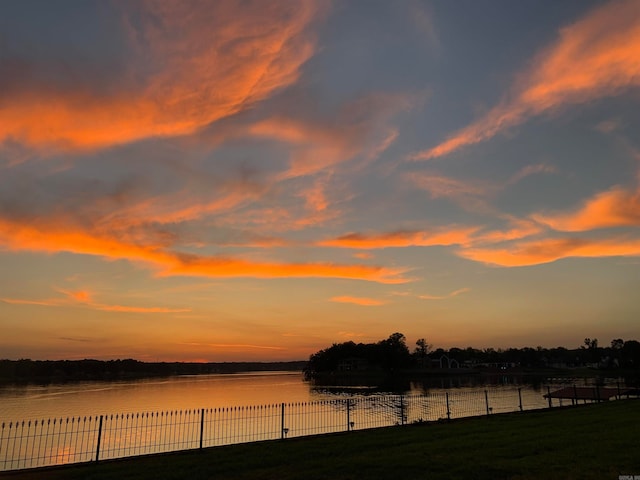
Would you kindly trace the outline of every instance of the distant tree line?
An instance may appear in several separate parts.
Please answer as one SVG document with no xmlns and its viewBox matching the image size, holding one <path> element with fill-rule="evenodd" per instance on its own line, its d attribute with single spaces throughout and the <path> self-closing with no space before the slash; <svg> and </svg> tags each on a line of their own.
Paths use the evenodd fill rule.
<svg viewBox="0 0 640 480">
<path fill-rule="evenodd" d="M 289 371 L 302 370 L 306 363 L 302 361 L 292 362 L 234 362 L 212 363 L 178 362 L 143 362 L 133 359 L 113 360 L 105 361 L 88 359 L 82 360 L 67 360 L 47 361 L 26 359 L 16 360 L 6 360 L 0 360 L 0 382 L 4 383 L 27 382 L 53 382 L 96 380 L 115 380 L 173 376 L 174 375 L 192 375 L 222 373 L 235 373 L 253 371 L 273 371 L 278 370 Z"/>
<path fill-rule="evenodd" d="M 640 371 L 640 342 L 633 340 L 614 339 L 606 347 L 600 346 L 597 339 L 585 338 L 583 344 L 576 349 L 532 347 L 500 349 L 454 348 L 447 349 L 439 348 L 435 349 L 423 337 L 417 341 L 414 349 L 410 350 L 402 333 L 395 332 L 386 339 L 373 343 L 356 343 L 352 341 L 334 344 L 311 355 L 308 362 L 234 362 L 206 363 L 184 362 L 143 362 L 132 359 L 102 361 L 89 359 L 47 361 L 26 359 L 16 360 L 0 360 L 0 383 L 37 382 L 41 383 L 90 380 L 113 380 L 222 373 L 235 373 L 253 371 L 304 371 L 306 377 L 311 378 L 322 373 L 344 371 L 375 371 L 424 370 L 443 366 L 442 358 L 455 361 L 455 367 L 480 369 L 498 365 L 509 365 L 527 369 L 587 367 L 613 370 L 620 369 Z"/>
<path fill-rule="evenodd" d="M 640 342 L 633 340 L 614 339 L 608 347 L 600 347 L 597 339 L 586 338 L 582 346 L 575 349 L 533 347 L 500 349 L 487 348 L 481 349 L 469 347 L 465 348 L 435 349 L 423 338 L 418 340 L 412 352 L 407 345 L 405 336 L 400 333 L 394 333 L 386 339 L 373 343 L 356 343 L 352 341 L 334 344 L 311 355 L 304 374 L 310 378 L 322 373 L 344 371 L 412 369 L 422 369 L 442 367 L 442 360 L 446 359 L 446 367 L 450 367 L 453 360 L 456 368 L 489 368 L 501 365 L 507 365 L 533 369 L 552 368 L 591 367 L 605 369 L 629 369 L 636 370 L 640 368 Z"/>
</svg>

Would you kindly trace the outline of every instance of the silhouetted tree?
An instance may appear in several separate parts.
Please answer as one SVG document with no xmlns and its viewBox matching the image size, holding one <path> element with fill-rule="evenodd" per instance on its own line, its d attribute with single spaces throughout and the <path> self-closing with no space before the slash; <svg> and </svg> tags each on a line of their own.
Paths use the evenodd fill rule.
<svg viewBox="0 0 640 480">
<path fill-rule="evenodd" d="M 411 356 L 408 348 L 406 344 L 406 337 L 401 333 L 397 332 L 392 334 L 385 340 L 378 343 L 381 355 L 384 360 L 383 367 L 391 369 L 409 367 L 411 363 Z"/>
<path fill-rule="evenodd" d="M 416 341 L 416 347 L 414 351 L 414 354 L 417 359 L 417 362 L 419 366 L 424 368 L 427 360 L 427 356 L 430 352 L 432 345 L 428 344 L 424 338 L 421 338 Z"/>
<path fill-rule="evenodd" d="M 356 344 L 352 341 L 339 344 L 334 344 L 330 347 L 319 351 L 311 355 L 305 371 L 305 376 L 311 378 L 321 372 L 336 372 L 342 363 L 349 359 L 363 360 L 369 368 L 390 370 L 409 367 L 412 363 L 412 357 L 406 345 L 406 339 L 404 335 L 396 332 L 386 339 L 373 344 Z"/>
<path fill-rule="evenodd" d="M 622 349 L 623 361 L 624 366 L 629 367 L 636 369 L 640 368 L 640 342 L 633 340 L 625 341 Z"/>
<path fill-rule="evenodd" d="M 581 349 L 586 350 L 585 355 L 584 361 L 590 363 L 598 363 L 601 358 L 601 352 L 598 346 L 598 340 L 595 338 L 592 339 L 588 337 L 584 339 Z"/>
</svg>

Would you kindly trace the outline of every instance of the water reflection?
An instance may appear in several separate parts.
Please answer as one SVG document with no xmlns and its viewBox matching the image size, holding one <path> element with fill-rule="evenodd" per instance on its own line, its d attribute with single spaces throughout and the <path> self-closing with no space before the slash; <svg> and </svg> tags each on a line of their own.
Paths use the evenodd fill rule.
<svg viewBox="0 0 640 480">
<path fill-rule="evenodd" d="M 542 400 L 543 386 L 548 384 L 591 385 L 604 382 L 601 378 L 579 378 L 550 379 L 541 376 L 521 375 L 479 375 L 427 376 L 409 379 L 400 377 L 330 379 L 324 382 L 305 382 L 301 372 L 255 372 L 255 373 L 184 376 L 155 379 L 109 382 L 102 381 L 60 384 L 5 386 L 0 387 L 0 421 L 35 419 L 138 412 L 274 404 L 388 394 L 420 395 L 450 391 L 469 391 L 489 388 L 506 390 L 521 387 L 528 398 Z M 615 383 L 618 379 L 607 379 L 606 383 Z"/>
<path fill-rule="evenodd" d="M 100 381 L 65 384 L 3 386 L 0 390 L 0 420 L 14 420 L 134 412 L 142 412 L 264 404 L 294 401 L 309 401 L 311 396 L 308 385 L 303 382 L 301 372 L 257 372 L 253 373 L 168 377 L 170 378 L 111 382 Z"/>
</svg>

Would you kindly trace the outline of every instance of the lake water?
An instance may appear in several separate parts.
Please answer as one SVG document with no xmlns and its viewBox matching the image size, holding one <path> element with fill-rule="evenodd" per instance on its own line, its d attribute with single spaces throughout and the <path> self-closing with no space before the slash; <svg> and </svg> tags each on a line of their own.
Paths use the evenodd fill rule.
<svg viewBox="0 0 640 480">
<path fill-rule="evenodd" d="M 41 385 L 0 386 L 0 421 L 85 415 L 189 409 L 250 405 L 311 400 L 314 396 L 299 372 L 258 372 L 258 373 L 186 376 L 113 382 L 107 381 Z"/>
<path fill-rule="evenodd" d="M 100 381 L 59 384 L 6 386 L 0 387 L 0 422 L 58 417 L 209 408 L 304 402 L 342 398 L 359 394 L 372 394 L 368 389 L 329 387 L 316 387 L 304 381 L 301 372 L 256 372 L 252 373 L 186 376 L 113 382 Z M 505 379 L 471 379 L 463 377 L 447 377 L 431 380 L 429 384 L 422 382 L 407 383 L 402 389 L 406 394 L 440 393 L 447 391 L 460 393 L 482 391 L 488 387 L 491 392 L 512 391 L 517 387 Z M 543 407 L 547 404 L 542 395 L 546 392 L 540 384 L 524 383 L 520 385 L 527 408 Z M 379 391 L 374 393 L 399 393 Z"/>
</svg>

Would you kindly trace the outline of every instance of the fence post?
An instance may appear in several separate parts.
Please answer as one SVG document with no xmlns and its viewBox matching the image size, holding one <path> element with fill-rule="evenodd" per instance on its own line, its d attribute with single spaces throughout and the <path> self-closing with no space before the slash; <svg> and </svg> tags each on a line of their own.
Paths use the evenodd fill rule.
<svg viewBox="0 0 640 480">
<path fill-rule="evenodd" d="M 598 385 L 596 385 L 596 394 L 597 402 L 599 403 L 601 400 L 600 393 L 600 389 Z"/>
<path fill-rule="evenodd" d="M 617 384 L 617 395 L 616 399 L 621 399 L 621 393 L 620 382 L 618 379 Z"/>
<path fill-rule="evenodd" d="M 488 416 L 490 415 L 490 411 L 488 397 L 488 392 L 485 388 L 484 392 L 485 396 L 486 410 L 487 417 Z"/>
<path fill-rule="evenodd" d="M 401 425 L 404 425 L 405 423 L 404 404 L 404 395 L 400 395 L 400 409 Z"/>
<path fill-rule="evenodd" d="M 550 389 L 550 386 L 547 386 L 547 395 L 549 408 L 552 408 L 552 401 Z"/>
<path fill-rule="evenodd" d="M 204 424 L 205 408 L 201 409 L 200 428 L 199 448 L 201 451 L 203 448 L 203 440 Z"/>
<path fill-rule="evenodd" d="M 450 393 L 446 392 L 446 397 L 447 415 L 447 419 L 450 420 L 451 418 L 450 406 L 449 401 L 449 394 Z"/>
<path fill-rule="evenodd" d="M 350 399 L 348 398 L 346 399 L 347 415 L 347 431 L 350 431 L 351 429 L 350 410 Z"/>
<path fill-rule="evenodd" d="M 575 384 L 573 386 L 574 391 L 574 395 L 575 405 L 578 405 L 579 402 L 578 401 L 577 388 Z"/>
<path fill-rule="evenodd" d="M 96 455 L 95 461 L 97 462 L 99 461 L 99 457 L 101 442 L 102 431 L 103 425 L 103 415 L 100 415 L 99 421 L 98 434 L 97 440 Z"/>
<path fill-rule="evenodd" d="M 284 439 L 285 437 L 285 403 L 281 403 L 281 439 Z"/>
<path fill-rule="evenodd" d="M 519 409 L 522 413 L 523 409 L 522 398 L 521 391 L 521 387 L 518 388 L 519 404 Z"/>
</svg>

